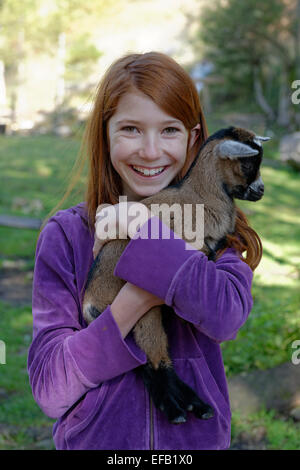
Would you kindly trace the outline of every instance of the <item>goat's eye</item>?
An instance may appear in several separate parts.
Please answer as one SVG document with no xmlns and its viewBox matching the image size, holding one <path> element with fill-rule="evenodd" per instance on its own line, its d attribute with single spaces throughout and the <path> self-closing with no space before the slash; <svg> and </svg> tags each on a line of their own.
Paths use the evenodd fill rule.
<svg viewBox="0 0 300 470">
<path fill-rule="evenodd" d="M 245 161 L 242 161 L 242 166 L 244 170 L 248 171 L 252 169 L 253 167 L 252 163 L 248 161 L 249 162 Z"/>
</svg>

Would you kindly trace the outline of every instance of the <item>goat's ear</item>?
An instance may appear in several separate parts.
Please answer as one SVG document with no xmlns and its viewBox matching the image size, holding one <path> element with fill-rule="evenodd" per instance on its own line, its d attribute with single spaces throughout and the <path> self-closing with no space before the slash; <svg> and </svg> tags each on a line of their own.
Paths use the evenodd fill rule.
<svg viewBox="0 0 300 470">
<path fill-rule="evenodd" d="M 224 140 L 215 146 L 215 151 L 218 156 L 223 159 L 227 158 L 232 159 L 236 159 L 242 157 L 247 157 L 256 155 L 260 152 L 258 150 L 254 149 L 248 145 L 242 143 L 234 140 Z"/>
<path fill-rule="evenodd" d="M 263 142 L 267 141 L 271 139 L 271 137 L 265 137 L 257 135 L 256 134 L 254 139 L 253 139 L 255 143 L 261 147 L 262 146 L 261 142 Z"/>
</svg>

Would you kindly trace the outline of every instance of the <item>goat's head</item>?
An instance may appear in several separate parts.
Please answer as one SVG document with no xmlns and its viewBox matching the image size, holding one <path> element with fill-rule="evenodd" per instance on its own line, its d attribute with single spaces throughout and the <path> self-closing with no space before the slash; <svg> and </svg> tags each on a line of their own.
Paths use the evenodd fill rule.
<svg viewBox="0 0 300 470">
<path fill-rule="evenodd" d="M 241 128 L 230 127 L 219 131 L 207 139 L 213 143 L 217 140 L 218 142 L 213 148 L 213 152 L 218 161 L 217 168 L 223 183 L 223 187 L 227 194 L 232 198 L 254 201 L 261 199 L 264 193 L 264 185 L 260 173 L 260 167 L 263 155 L 262 142 L 269 140 L 271 138 L 258 136 L 252 132 Z"/>
</svg>

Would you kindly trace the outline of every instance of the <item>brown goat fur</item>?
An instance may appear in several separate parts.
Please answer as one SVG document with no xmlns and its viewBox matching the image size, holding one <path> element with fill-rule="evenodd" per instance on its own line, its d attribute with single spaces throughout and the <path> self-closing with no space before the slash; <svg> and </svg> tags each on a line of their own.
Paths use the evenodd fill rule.
<svg viewBox="0 0 300 470">
<path fill-rule="evenodd" d="M 236 215 L 234 197 L 251 199 L 242 195 L 248 193 L 250 185 L 260 180 L 260 184 L 263 188 L 260 178 L 259 169 L 262 158 L 262 148 L 259 142 L 268 138 L 258 138 L 253 132 L 240 128 L 231 127 L 217 132 L 206 141 L 201 148 L 198 156 L 181 182 L 168 187 L 156 194 L 141 201 L 145 205 L 150 209 L 152 204 L 180 204 L 183 209 L 183 204 L 204 204 L 204 236 L 205 244 L 201 250 L 213 260 L 216 248 L 220 248 L 220 241 L 225 241 L 226 235 L 234 232 Z M 83 304 L 84 317 L 87 323 L 93 321 L 113 300 L 125 282 L 113 275 L 114 270 L 119 258 L 129 241 L 116 239 L 105 244 L 96 258 L 89 274 Z M 161 365 L 171 366 L 171 360 L 168 354 L 168 344 L 167 337 L 162 325 L 160 307 L 154 307 L 138 321 L 133 330 L 136 342 L 146 354 L 151 365 L 156 369 Z M 241 143 L 248 147 L 241 148 L 241 152 L 246 150 L 246 154 L 236 155 L 220 155 L 220 143 L 225 141 L 230 144 L 234 141 Z M 162 214 L 157 214 L 152 210 L 153 215 L 160 215 L 163 222 L 176 232 L 173 219 L 164 220 Z M 182 229 L 181 237 L 187 242 L 184 237 L 184 232 Z M 259 200 L 261 196 L 251 200 Z"/>
</svg>

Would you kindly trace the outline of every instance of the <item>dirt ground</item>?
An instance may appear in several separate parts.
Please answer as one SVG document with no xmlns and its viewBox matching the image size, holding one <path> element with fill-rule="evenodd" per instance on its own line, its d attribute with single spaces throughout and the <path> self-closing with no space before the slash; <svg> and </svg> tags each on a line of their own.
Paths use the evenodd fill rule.
<svg viewBox="0 0 300 470">
<path fill-rule="evenodd" d="M 7 268 L 5 267 L 0 269 L 0 297 L 1 301 L 6 302 L 16 307 L 21 306 L 25 306 L 31 305 L 32 299 L 32 287 L 33 271 L 22 271 L 20 268 L 14 267 Z"/>
</svg>

